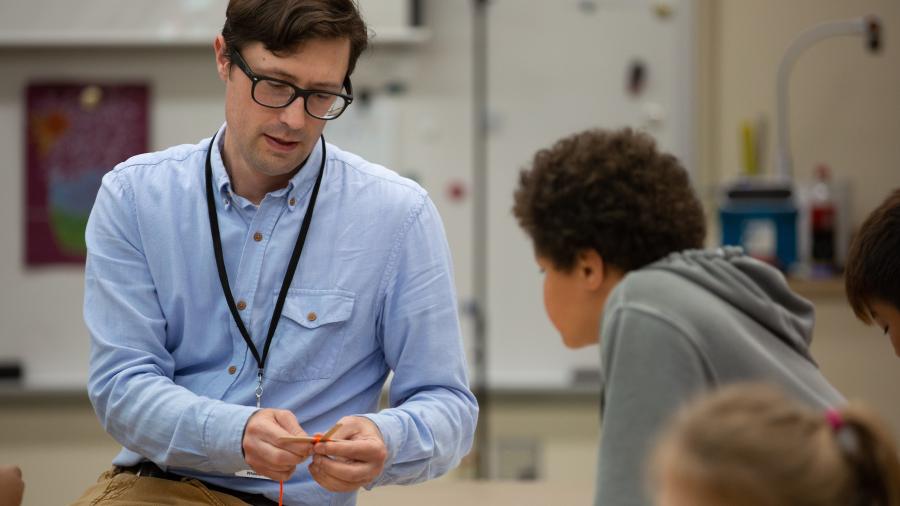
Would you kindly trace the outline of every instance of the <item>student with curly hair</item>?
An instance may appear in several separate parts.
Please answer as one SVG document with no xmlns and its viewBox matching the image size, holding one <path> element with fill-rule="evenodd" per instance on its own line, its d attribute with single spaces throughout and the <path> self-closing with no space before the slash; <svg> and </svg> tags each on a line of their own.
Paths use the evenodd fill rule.
<svg viewBox="0 0 900 506">
<path fill-rule="evenodd" d="M 848 252 L 845 275 L 846 295 L 857 317 L 867 324 L 875 324 L 884 329 L 884 333 L 889 336 L 896 354 L 900 357 L 900 189 L 896 189 L 882 204 L 869 215 L 854 238 Z"/>
<path fill-rule="evenodd" d="M 693 402 L 678 415 L 665 432 L 654 454 L 652 472 L 657 506 L 900 506 L 900 466 L 895 445 L 889 433 L 874 413 L 862 406 L 851 405 L 840 410 L 817 411 L 798 403 L 771 385 L 747 384 L 729 386 Z"/>
<path fill-rule="evenodd" d="M 702 208 L 689 183 L 687 173 L 673 155 L 659 152 L 652 137 L 626 129 L 618 131 L 589 130 L 563 139 L 536 154 L 531 168 L 522 172 L 515 196 L 514 214 L 533 242 L 537 262 L 545 273 L 544 297 L 547 313 L 567 346 L 574 348 L 600 342 L 603 416 L 596 501 L 600 505 L 628 506 L 649 504 L 642 487 L 646 453 L 661 424 L 686 400 L 703 391 L 738 381 L 767 380 L 781 385 L 798 398 L 819 408 L 841 403 L 844 399 L 821 374 L 809 351 L 813 321 L 813 305 L 792 292 L 779 271 L 745 255 L 737 248 L 703 250 L 705 223 Z"/>
</svg>

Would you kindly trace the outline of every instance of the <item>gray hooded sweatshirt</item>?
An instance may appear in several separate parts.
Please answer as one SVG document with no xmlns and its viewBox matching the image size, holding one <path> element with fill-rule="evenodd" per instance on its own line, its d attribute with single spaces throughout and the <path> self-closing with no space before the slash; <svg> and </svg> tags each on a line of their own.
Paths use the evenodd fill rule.
<svg viewBox="0 0 900 506">
<path fill-rule="evenodd" d="M 596 506 L 642 506 L 652 504 L 647 493 L 646 461 L 661 427 L 683 403 L 708 390 L 733 382 L 760 381 L 772 383 L 809 405 L 823 408 L 844 403 L 844 399 L 823 376 L 809 353 L 814 316 L 813 304 L 790 291 L 780 271 L 744 255 L 738 247 L 713 250 L 692 250 L 674 254 L 645 267 L 628 273 L 609 295 L 601 324 L 602 420 L 596 499 Z"/>
</svg>

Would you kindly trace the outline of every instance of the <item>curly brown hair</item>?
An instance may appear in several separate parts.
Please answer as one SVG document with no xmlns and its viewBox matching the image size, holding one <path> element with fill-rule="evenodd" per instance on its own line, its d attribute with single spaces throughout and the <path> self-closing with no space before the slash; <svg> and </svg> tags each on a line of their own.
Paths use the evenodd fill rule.
<svg viewBox="0 0 900 506">
<path fill-rule="evenodd" d="M 879 299 L 900 309 L 900 189 L 895 189 L 882 204 L 867 217 L 851 243 L 847 257 L 845 275 L 845 286 L 847 297 L 857 317 L 862 321 L 870 325 L 873 321 L 869 307 L 872 299 Z"/>
<path fill-rule="evenodd" d="M 593 249 L 610 265 L 627 272 L 647 265 L 673 252 L 702 247 L 705 236 L 705 222 L 702 207 L 691 186 L 686 172 L 675 157 L 657 150 L 655 141 L 649 135 L 628 129 L 612 131 L 593 129 L 561 139 L 550 148 L 537 151 L 531 168 L 522 171 L 514 199 L 513 212 L 522 228 L 531 236 L 537 254 L 550 260 L 558 268 L 570 271 L 580 250 Z"/>
<path fill-rule="evenodd" d="M 258 41 L 262 43 L 266 49 L 279 56 L 294 51 L 300 44 L 313 39 L 324 39 L 347 38 L 350 42 L 350 55 L 347 76 L 352 74 L 357 60 L 368 44 L 368 30 L 353 0 L 230 0 L 226 12 L 226 21 L 221 31 L 227 47 L 239 51 L 247 44 Z"/>
</svg>

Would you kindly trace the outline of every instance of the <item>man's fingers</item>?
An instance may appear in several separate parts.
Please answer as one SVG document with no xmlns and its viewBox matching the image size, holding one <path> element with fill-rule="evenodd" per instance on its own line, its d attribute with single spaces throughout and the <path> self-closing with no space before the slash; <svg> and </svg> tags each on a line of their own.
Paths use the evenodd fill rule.
<svg viewBox="0 0 900 506">
<path fill-rule="evenodd" d="M 247 464 L 257 473 L 276 480 L 287 480 L 293 475 L 296 470 L 296 466 L 289 464 L 272 464 L 271 462 L 254 457 L 252 458 L 248 457 L 246 460 Z"/>
<path fill-rule="evenodd" d="M 271 432 L 264 439 L 275 447 L 288 451 L 304 460 L 312 451 L 312 444 L 307 442 L 280 442 L 279 439 L 285 436 L 303 436 L 307 435 L 300 425 L 292 412 L 285 410 L 272 410 L 272 416 L 275 426 L 271 428 Z"/>
<path fill-rule="evenodd" d="M 320 455 L 315 455 L 310 466 L 320 469 L 323 473 L 345 482 L 364 484 L 374 479 L 377 475 L 374 471 L 374 466 L 366 462 L 344 461 L 333 459 Z"/>
<path fill-rule="evenodd" d="M 340 421 L 341 425 L 333 434 L 334 438 L 350 440 L 317 443 L 280 441 L 285 436 L 306 435 L 293 413 L 287 410 L 263 409 L 251 416 L 246 428 L 243 444 L 246 462 L 259 474 L 278 480 L 287 480 L 295 471 L 297 465 L 313 452 L 319 454 L 309 468 L 310 473 L 318 483 L 328 490 L 344 492 L 355 490 L 375 479 L 381 472 L 387 456 L 387 451 L 377 426 L 367 418 L 345 417 Z"/>
<path fill-rule="evenodd" d="M 312 444 L 299 442 L 280 443 L 278 438 L 294 435 L 306 435 L 291 411 L 284 410 L 264 409 L 253 414 L 248 421 L 245 431 L 243 443 L 245 458 L 249 464 L 259 467 L 284 466 L 288 464 L 295 465 L 306 459 L 312 451 Z"/>
<path fill-rule="evenodd" d="M 268 409 L 264 409 L 253 413 L 247 423 L 246 432 L 253 434 L 273 436 L 265 439 L 274 441 L 274 437 L 296 435 L 305 435 L 305 433 L 292 412 L 287 410 Z"/>
<path fill-rule="evenodd" d="M 273 447 L 264 443 L 262 443 L 260 448 L 252 453 L 248 452 L 245 458 L 248 465 L 256 472 L 264 476 L 277 480 L 287 480 L 296 472 L 297 457 L 290 453 Z"/>
<path fill-rule="evenodd" d="M 295 416 L 291 411 L 285 410 L 273 410 L 273 418 L 277 425 L 288 433 L 287 435 L 306 435 L 306 432 L 301 427 Z"/>
<path fill-rule="evenodd" d="M 286 443 L 277 443 L 277 448 L 290 453 L 300 459 L 299 463 L 306 459 L 312 452 L 312 446 L 310 443 L 294 442 L 288 442 Z"/>
<path fill-rule="evenodd" d="M 255 413 L 249 419 L 246 427 L 242 445 L 246 462 L 255 472 L 276 480 L 287 480 L 295 473 L 297 465 L 308 457 L 312 450 L 312 446 L 308 443 L 292 443 L 278 444 L 278 438 L 291 435 L 297 432 L 303 433 L 293 414 L 285 410 L 264 409 Z"/>
<path fill-rule="evenodd" d="M 327 490 L 334 492 L 350 492 L 356 490 L 366 484 L 366 481 L 349 481 L 329 473 L 321 462 L 313 462 L 309 467 L 310 473 L 317 483 Z"/>
<path fill-rule="evenodd" d="M 300 450 L 283 448 L 274 445 L 266 441 L 261 440 L 257 440 L 245 449 L 245 458 L 249 464 L 261 466 L 269 468 L 282 469 L 295 466 L 307 458 L 309 452 Z"/>
<path fill-rule="evenodd" d="M 363 417 L 345 417 L 340 420 L 341 426 L 335 433 L 333 437 L 347 440 L 317 443 L 313 448 L 313 460 L 310 466 L 310 472 L 319 484 L 332 491 L 352 491 L 371 482 L 380 475 L 387 457 L 387 450 L 378 427 L 368 419 Z"/>
<path fill-rule="evenodd" d="M 314 446 L 312 450 L 316 454 L 337 457 L 342 457 L 346 459 L 362 461 L 374 461 L 383 462 L 387 457 L 387 452 L 384 444 L 374 440 L 355 440 L 351 441 L 337 441 L 320 443 Z"/>
</svg>

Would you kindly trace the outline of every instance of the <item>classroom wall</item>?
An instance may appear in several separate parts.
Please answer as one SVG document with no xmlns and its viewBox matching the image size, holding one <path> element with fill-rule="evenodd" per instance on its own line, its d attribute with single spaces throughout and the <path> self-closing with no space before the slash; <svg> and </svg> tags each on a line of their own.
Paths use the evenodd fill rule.
<svg viewBox="0 0 900 506">
<path fill-rule="evenodd" d="M 828 161 L 839 174 L 852 175 L 853 213 L 859 221 L 900 181 L 900 4 L 894 0 L 753 0 L 702 0 L 699 13 L 698 126 L 698 181 L 705 192 L 738 171 L 738 122 L 762 114 L 774 118 L 774 77 L 778 58 L 793 36 L 816 22 L 874 11 L 883 16 L 886 49 L 875 58 L 864 52 L 858 39 L 834 39 L 814 47 L 796 63 L 791 83 L 793 147 L 798 174 L 807 175 L 818 160 Z M 425 57 L 402 47 L 377 49 L 371 57 L 384 73 L 415 80 L 409 99 L 415 106 L 400 113 L 404 139 L 422 141 L 401 159 L 400 171 L 414 171 L 421 161 L 432 161 L 446 176 L 434 183 L 440 187 L 470 160 L 468 65 L 461 59 L 468 50 L 468 1 L 431 1 L 438 13 L 431 20 L 439 40 Z M 118 447 L 103 433 L 84 398 L 48 395 L 26 400 L 0 395 L 0 460 L 22 463 L 28 487 L 24 506 L 63 504 L 71 500 L 106 466 Z M 900 380 L 900 362 L 879 330 L 857 323 L 844 300 L 839 283 L 800 287 L 816 305 L 818 318 L 812 350 L 826 375 L 850 398 L 863 398 L 885 416 L 896 435 L 900 436 L 900 408 L 895 392 Z M 517 396 L 495 397 L 488 420 L 497 438 L 540 442 L 540 478 L 590 496 L 595 462 L 597 406 L 595 397 Z M 163 49 L 122 50 L 95 60 L 93 70 L 78 69 L 68 53 L 50 50 L 0 51 L 0 67 L 8 72 L 0 84 L 0 152 L 5 169 L 0 172 L 0 229 L 8 239 L 0 244 L 0 264 L 21 266 L 21 174 L 20 145 L 12 131 L 21 128 L 20 99 L 22 72 L 10 74 L 8 69 L 27 64 L 45 74 L 131 72 L 136 60 L 152 69 L 171 59 L 172 52 Z M 0 297 L 2 305 L 16 307 L 14 317 L 3 319 L 3 337 L 14 336 L 23 342 L 40 339 L 51 307 L 57 317 L 80 323 L 81 274 L 77 270 L 57 269 L 38 272 L 17 271 L 0 279 L 8 289 Z M 184 63 L 182 70 L 193 76 L 182 84 L 158 84 L 159 107 L 151 141 L 156 148 L 204 135 L 221 117 L 191 110 L 198 102 L 212 108 L 222 98 L 209 58 L 209 69 Z M 469 291 L 470 258 L 464 248 L 456 260 L 460 291 Z M 470 218 L 463 207 L 442 207 L 461 228 L 447 231 L 461 236 Z M 403 488 L 395 504 L 420 504 L 424 499 Z M 361 67 L 360 79 L 377 83 L 383 75 Z M 774 124 L 770 124 L 769 150 L 764 163 L 772 164 Z M 83 329 L 74 325 L 69 339 L 87 339 Z M 35 287 L 21 291 L 25 277 Z M 86 356 L 74 355 L 68 359 L 83 362 Z"/>
<path fill-rule="evenodd" d="M 0 87 L 0 167 L 0 228 L 9 239 L 0 243 L 0 283 L 17 288 L 0 295 L 0 360 L 25 358 L 25 387 L 83 389 L 87 376 L 88 336 L 82 320 L 83 268 L 76 266 L 54 266 L 28 269 L 24 268 L 24 126 L 25 122 L 24 95 L 26 85 L 31 81 L 146 82 L 151 89 L 149 143 L 151 151 L 197 141 L 214 133 L 224 120 L 224 85 L 216 76 L 211 37 L 207 43 L 189 41 L 179 44 L 136 44 L 128 48 L 103 44 L 91 46 L 17 46 L 0 43 L 0 67 L 5 72 Z M 466 246 L 471 226 L 471 207 L 450 202 L 444 189 L 454 179 L 469 183 L 471 160 L 470 69 L 469 2 L 431 2 L 429 10 L 430 38 L 424 43 L 380 42 L 391 34 L 375 31 L 375 41 L 359 63 L 353 80 L 357 91 L 369 90 L 375 101 L 390 108 L 390 121 L 362 126 L 373 137 L 401 147 L 384 160 L 379 154 L 369 158 L 419 181 L 428 188 L 443 217 L 450 242 L 461 245 L 454 252 L 457 288 L 461 294 L 470 293 L 471 249 Z M 403 92 L 389 98 L 385 90 L 391 82 L 400 86 Z M 366 102 L 359 99 L 347 116 L 367 108 Z M 332 125 L 324 131 L 330 141 L 343 137 L 331 134 Z"/>
<path fill-rule="evenodd" d="M 473 1 L 424 1 L 424 36 L 402 44 L 376 23 L 371 51 L 364 54 L 352 79 L 358 99 L 342 117 L 325 128 L 326 139 L 416 180 L 428 190 L 442 216 L 454 261 L 464 343 L 473 348 L 475 247 L 474 204 L 476 190 L 486 194 L 486 293 L 481 307 L 487 322 L 486 379 L 473 375 L 473 381 L 504 389 L 555 389 L 572 387 L 578 379 L 595 388 L 598 365 L 597 355 L 576 354 L 560 346 L 558 336 L 545 316 L 540 298 L 540 278 L 529 240 L 513 219 L 511 205 L 519 170 L 531 160 L 534 152 L 561 137 L 589 127 L 616 128 L 627 125 L 643 128 L 656 137 L 661 147 L 676 154 L 692 169 L 695 152 L 693 131 L 694 83 L 693 33 L 695 0 L 671 0 L 672 14 L 660 15 L 643 1 L 617 5 L 598 1 L 594 10 L 575 0 L 554 4 L 538 0 L 493 0 L 487 7 L 488 105 L 478 112 L 486 122 L 486 186 L 477 189 L 472 149 L 477 132 L 473 102 Z M 222 84 L 215 75 L 210 41 L 195 37 L 163 42 L 148 40 L 153 30 L 137 31 L 128 48 L 102 41 L 105 30 L 70 30 L 88 39 L 75 47 L 56 40 L 14 45 L 0 22 L 0 62 L 7 70 L 7 79 L 0 86 L 0 124 L 9 126 L 10 135 L 0 140 L 0 158 L 13 167 L 23 166 L 22 91 L 30 81 L 145 81 L 150 86 L 150 150 L 205 138 L 222 122 Z M 79 267 L 21 269 L 22 196 L 16 194 L 3 218 L 19 240 L 0 245 L 0 280 L 13 280 L 21 292 L 0 308 L 0 319 L 10 320 L 9 338 L 0 338 L 0 358 L 24 358 L 26 387 L 32 388 L 80 388 L 86 381 L 87 336 L 81 321 L 81 273 Z M 640 61 L 647 72 L 641 93 L 631 95 L 625 85 L 631 64 Z M 39 318 L 47 306 L 31 303 L 51 291 L 57 318 Z M 13 169 L 0 176 L 12 187 L 22 188 L 23 172 Z M 85 7 L 102 13 L 110 9 L 110 0 L 88 0 Z M 453 198 L 452 187 L 462 188 L 462 198 Z M 120 17 L 136 21 L 128 10 Z M 21 25 L 34 21 L 22 15 Z M 558 36 L 565 29 L 572 37 Z"/>
<path fill-rule="evenodd" d="M 0 244 L 0 283 L 13 288 L 0 295 L 0 316 L 3 322 L 0 332 L 0 359 L 41 356 L 43 360 L 29 360 L 25 365 L 25 374 L 31 388 L 83 388 L 87 378 L 88 335 L 82 320 L 83 267 L 70 265 L 25 269 L 24 264 L 25 113 L 23 103 L 26 83 L 32 80 L 147 80 L 151 87 L 152 117 L 149 134 L 152 149 L 188 142 L 194 142 L 213 133 L 224 119 L 223 86 L 216 76 L 212 48 L 107 48 L 103 49 L 29 48 L 0 47 L 0 62 L 5 78 L 0 81 L 0 124 L 4 133 L 0 139 L 0 228 L 7 239 Z"/>
</svg>

